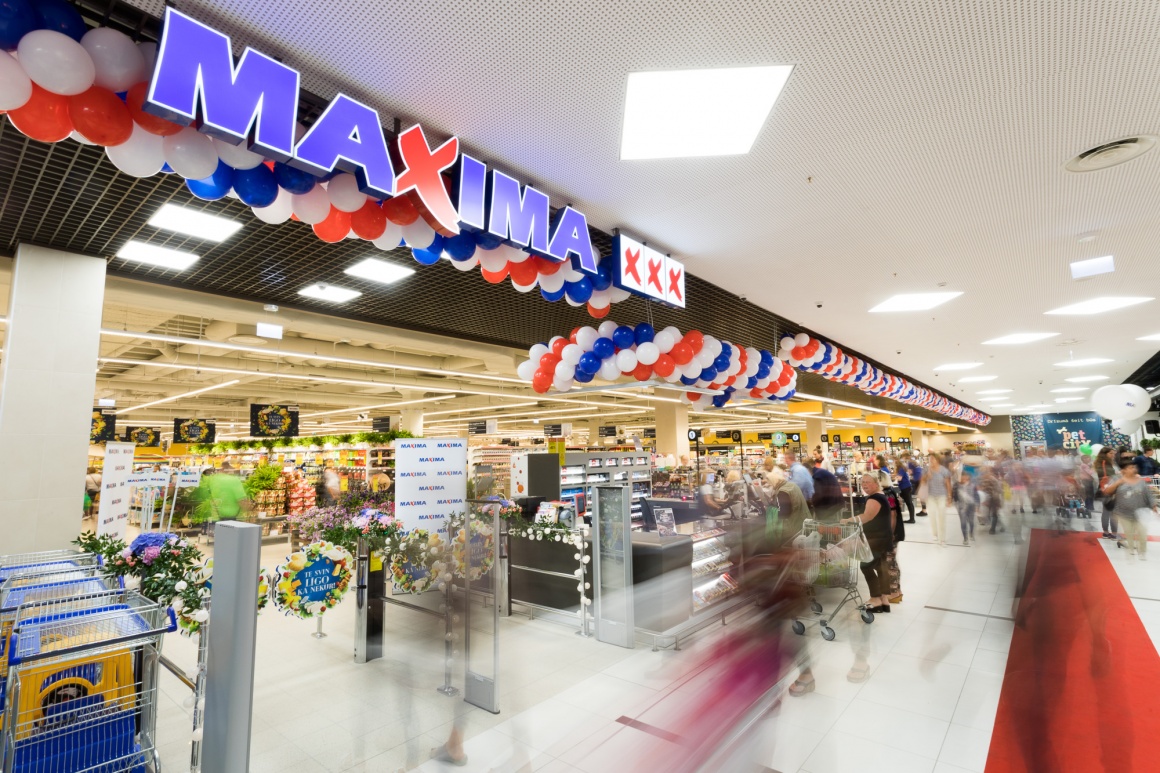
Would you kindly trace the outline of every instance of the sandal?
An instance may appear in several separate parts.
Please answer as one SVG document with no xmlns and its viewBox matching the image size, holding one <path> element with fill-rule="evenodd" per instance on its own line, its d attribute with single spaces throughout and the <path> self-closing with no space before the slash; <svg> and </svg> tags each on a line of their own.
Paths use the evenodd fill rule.
<svg viewBox="0 0 1160 773">
<path fill-rule="evenodd" d="M 896 596 L 890 598 L 890 603 L 893 604 L 901 603 L 903 600 L 903 594 L 900 593 Z"/>
<path fill-rule="evenodd" d="M 804 682 L 799 679 L 792 684 L 789 689 L 789 694 L 794 697 L 800 697 L 815 690 L 815 680 L 811 679 L 809 682 Z"/>
<path fill-rule="evenodd" d="M 853 665 L 847 675 L 847 682 L 858 684 L 864 683 L 869 677 L 870 669 L 868 664 L 863 666 Z"/>
<path fill-rule="evenodd" d="M 432 750 L 431 757 L 436 760 L 450 764 L 459 767 L 465 766 L 468 760 L 467 755 L 461 753 L 460 757 L 454 757 L 450 752 L 447 745 L 445 744 L 436 749 Z"/>
</svg>

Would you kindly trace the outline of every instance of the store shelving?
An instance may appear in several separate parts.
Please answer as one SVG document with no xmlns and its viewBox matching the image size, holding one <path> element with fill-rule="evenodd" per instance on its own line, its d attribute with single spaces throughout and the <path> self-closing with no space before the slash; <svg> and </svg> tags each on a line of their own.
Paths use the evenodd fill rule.
<svg viewBox="0 0 1160 773">
<path fill-rule="evenodd" d="M 643 530 L 644 522 L 641 500 L 652 495 L 651 455 L 634 450 L 612 451 L 568 452 L 561 468 L 561 499 L 569 499 L 583 494 L 585 515 L 590 516 L 590 503 L 592 499 L 592 486 L 603 484 L 631 485 L 633 501 L 631 507 L 634 531 Z"/>
<path fill-rule="evenodd" d="M 693 610 L 698 612 L 738 592 L 738 584 L 729 573 L 734 567 L 729 548 L 725 541 L 726 532 L 722 529 L 713 529 L 690 536 L 693 541 L 692 571 L 693 581 Z"/>
<path fill-rule="evenodd" d="M 510 485 L 512 454 L 519 448 L 508 445 L 483 445 L 469 447 L 468 454 L 469 468 L 474 471 L 478 465 L 487 465 L 491 467 L 491 475 L 494 480 L 493 492 L 508 492 Z"/>
</svg>

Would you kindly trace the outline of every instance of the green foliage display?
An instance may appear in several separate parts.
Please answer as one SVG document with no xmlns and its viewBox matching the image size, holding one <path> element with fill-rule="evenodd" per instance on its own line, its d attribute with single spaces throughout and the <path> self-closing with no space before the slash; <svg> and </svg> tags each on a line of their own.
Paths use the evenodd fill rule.
<svg viewBox="0 0 1160 773">
<path fill-rule="evenodd" d="M 275 488 L 279 482 L 282 474 L 278 467 L 268 464 L 261 464 L 256 466 L 249 476 L 243 481 L 243 486 L 248 497 L 253 498 L 255 494 Z"/>
<path fill-rule="evenodd" d="M 388 445 L 395 439 L 416 437 L 406 430 L 394 430 L 390 432 L 364 432 L 348 434 L 290 438 L 275 441 L 269 440 L 240 440 L 224 441 L 211 444 L 194 444 L 189 447 L 193 454 L 222 454 L 229 451 L 277 449 L 282 448 L 308 448 L 313 446 L 361 444 L 380 445 Z"/>
</svg>

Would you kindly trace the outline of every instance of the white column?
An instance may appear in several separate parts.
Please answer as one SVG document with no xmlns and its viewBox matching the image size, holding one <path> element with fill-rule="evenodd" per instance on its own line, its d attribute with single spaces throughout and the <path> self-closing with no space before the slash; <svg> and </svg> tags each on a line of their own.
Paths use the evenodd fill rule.
<svg viewBox="0 0 1160 773">
<path fill-rule="evenodd" d="M 0 554 L 65 548 L 80 530 L 102 311 L 106 260 L 21 244 L 15 257 L 0 373 Z"/>
<path fill-rule="evenodd" d="M 417 437 L 421 437 L 424 433 L 424 414 L 421 408 L 405 409 L 401 411 L 400 429 L 407 431 Z"/>
<path fill-rule="evenodd" d="M 911 447 L 920 450 L 924 453 L 928 453 L 928 435 L 922 430 L 915 430 L 911 429 Z"/>
<path fill-rule="evenodd" d="M 828 444 L 821 444 L 821 436 L 826 433 L 826 422 L 824 418 L 820 417 L 815 418 L 811 417 L 806 417 L 806 443 L 803 445 L 806 451 L 812 454 L 812 449 L 820 445 L 824 446 L 822 451 L 826 453 Z"/>
<path fill-rule="evenodd" d="M 689 406 L 677 403 L 660 402 L 655 408 L 656 426 L 656 445 L 657 453 L 661 455 L 673 455 L 677 463 L 681 463 L 681 456 L 690 456 L 690 444 L 688 438 L 688 425 Z"/>
</svg>

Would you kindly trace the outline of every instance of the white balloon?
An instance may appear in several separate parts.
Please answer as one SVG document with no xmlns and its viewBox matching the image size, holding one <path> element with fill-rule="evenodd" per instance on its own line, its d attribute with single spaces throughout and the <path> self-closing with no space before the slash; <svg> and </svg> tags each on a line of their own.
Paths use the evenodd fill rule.
<svg viewBox="0 0 1160 773">
<path fill-rule="evenodd" d="M 637 355 L 634 351 L 625 349 L 619 352 L 615 356 L 616 365 L 622 373 L 631 371 L 635 369 L 638 363 Z"/>
<path fill-rule="evenodd" d="M 119 145 L 105 148 L 106 155 L 119 170 L 133 177 L 149 177 L 159 173 L 165 162 L 162 137 L 147 132 L 134 122 L 129 140 Z"/>
<path fill-rule="evenodd" d="M 466 261 L 451 261 L 452 266 L 460 271 L 465 272 L 474 270 L 479 264 L 478 257 L 474 256 Z"/>
<path fill-rule="evenodd" d="M 156 60 L 157 44 L 150 42 L 138 42 L 137 46 L 142 55 L 145 66 L 145 80 L 152 80 L 152 76 Z"/>
<path fill-rule="evenodd" d="M 26 33 L 18 42 L 17 53 L 20 65 L 31 80 L 48 91 L 62 95 L 76 95 L 84 92 L 93 85 L 96 75 L 94 63 L 88 52 L 76 41 L 61 32 L 41 29 Z"/>
<path fill-rule="evenodd" d="M 348 173 L 340 173 L 330 180 L 327 189 L 330 202 L 336 209 L 350 213 L 356 212 L 364 206 L 368 196 L 359 190 L 358 181 L 355 175 Z"/>
<path fill-rule="evenodd" d="M 483 269 L 493 272 L 497 272 L 501 271 L 506 267 L 507 263 L 506 253 L 498 249 L 493 251 L 483 250 L 477 250 L 475 254 L 479 259 L 480 264 Z"/>
<path fill-rule="evenodd" d="M 676 343 L 676 339 L 665 329 L 655 334 L 653 342 L 657 347 L 660 353 L 668 353 Z"/>
<path fill-rule="evenodd" d="M 677 366 L 679 370 L 681 370 L 683 376 L 687 378 L 694 378 L 699 376 L 703 368 L 694 357 L 690 362 L 683 366 Z"/>
<path fill-rule="evenodd" d="M 1143 425 L 1143 420 L 1140 418 L 1130 418 L 1128 419 L 1120 419 L 1112 422 L 1112 427 L 1123 434 L 1127 435 L 1131 435 L 1138 431 Z"/>
<path fill-rule="evenodd" d="M 701 369 L 707 368 L 713 364 L 715 357 L 708 349 L 707 347 L 703 347 L 699 353 L 694 357 L 694 361 L 699 365 Z"/>
<path fill-rule="evenodd" d="M 0 58 L 0 110 L 12 110 L 21 107 L 29 101 L 32 92 L 31 80 L 17 60 L 5 51 Z"/>
<path fill-rule="evenodd" d="M 586 306 L 586 302 L 574 300 L 569 296 L 565 294 L 564 299 L 570 306 L 577 307 L 581 307 Z"/>
<path fill-rule="evenodd" d="M 562 392 L 570 390 L 574 383 L 574 379 L 570 377 L 556 376 L 553 381 L 553 387 L 558 391 Z"/>
<path fill-rule="evenodd" d="M 69 135 L 69 138 L 81 144 L 91 146 L 96 144 L 90 141 L 77 131 L 73 130 Z"/>
<path fill-rule="evenodd" d="M 165 160 L 176 173 L 187 179 L 200 180 L 210 177 L 216 169 L 219 160 L 211 139 L 192 127 L 184 127 L 180 132 L 162 138 Z"/>
<path fill-rule="evenodd" d="M 600 378 L 606 381 L 615 381 L 619 379 L 621 375 L 621 371 L 617 364 L 616 357 L 610 357 L 602 360 L 598 374 Z"/>
<path fill-rule="evenodd" d="M 507 250 L 507 260 L 512 263 L 521 263 L 532 257 L 529 253 L 523 250 L 512 247 Z"/>
<path fill-rule="evenodd" d="M 511 283 L 513 288 L 518 292 L 525 293 L 529 292 L 537 286 L 536 281 L 528 285 L 521 285 L 517 283 L 513 280 Z"/>
<path fill-rule="evenodd" d="M 436 233 L 422 218 L 418 218 L 412 223 L 402 227 L 403 238 L 407 245 L 414 249 L 425 249 L 431 246 L 435 241 Z"/>
<path fill-rule="evenodd" d="M 709 350 L 713 359 L 720 355 L 723 349 L 721 341 L 711 336 L 704 336 L 703 339 L 704 343 L 703 350 Z"/>
<path fill-rule="evenodd" d="M 576 269 L 572 268 L 570 263 L 556 272 L 563 274 L 566 282 L 575 282 L 579 281 L 585 277 L 584 273 Z"/>
<path fill-rule="evenodd" d="M 666 382 L 672 383 L 677 381 L 681 378 L 681 374 L 678 369 L 674 368 L 674 370 L 667 376 L 663 377 Z"/>
<path fill-rule="evenodd" d="M 538 343 L 529 348 L 529 359 L 536 363 L 537 367 L 540 361 L 544 355 L 550 352 L 550 347 L 542 343 Z"/>
<path fill-rule="evenodd" d="M 383 234 L 379 237 L 372 241 L 373 245 L 382 250 L 392 250 L 399 247 L 403 238 L 403 227 L 392 221 L 388 220 Z"/>
<path fill-rule="evenodd" d="M 1143 417 L 1149 410 L 1151 403 L 1151 397 L 1145 389 L 1134 384 L 1122 384 L 1134 404 L 1134 409 L 1128 418 L 1134 419 Z"/>
<path fill-rule="evenodd" d="M 804 347 L 809 344 L 810 339 L 809 335 L 803 332 L 797 334 L 794 338 L 794 342 L 796 346 L 800 347 Z"/>
<path fill-rule="evenodd" d="M 661 353 L 655 342 L 646 342 L 638 345 L 636 352 L 637 361 L 642 364 L 651 366 L 655 364 Z"/>
<path fill-rule="evenodd" d="M 561 355 L 561 361 L 569 363 L 573 365 L 577 364 L 585 350 L 578 344 L 570 343 L 563 348 Z"/>
<path fill-rule="evenodd" d="M 542 289 L 550 293 L 558 292 L 564 285 L 564 279 L 560 270 L 553 274 L 539 274 L 539 284 Z"/>
<path fill-rule="evenodd" d="M 614 287 L 610 287 L 612 302 L 617 303 L 622 302 L 631 296 L 630 292 L 621 288 L 613 286 Z"/>
<path fill-rule="evenodd" d="M 680 342 L 683 337 L 679 329 L 675 326 L 670 325 L 664 328 L 661 332 L 669 334 L 673 338 L 674 342 Z"/>
<path fill-rule="evenodd" d="M 795 338 L 792 336 L 785 336 L 780 339 L 780 348 L 787 350 L 792 349 L 796 344 Z"/>
<path fill-rule="evenodd" d="M 609 320 L 605 320 L 598 326 L 597 330 L 601 337 L 611 338 L 618 325 L 613 321 Z"/>
<path fill-rule="evenodd" d="M 293 212 L 292 205 L 292 195 L 284 189 L 279 188 L 276 200 L 266 207 L 252 209 L 253 213 L 259 220 L 271 224 L 278 224 L 287 221 Z"/>
<path fill-rule="evenodd" d="M 1102 417 L 1113 421 L 1128 418 L 1135 408 L 1132 394 L 1122 385 L 1106 385 L 1095 390 L 1091 396 L 1091 405 Z"/>
<path fill-rule="evenodd" d="M 265 159 L 260 155 L 249 150 L 242 146 L 237 146 L 215 138 L 211 138 L 214 149 L 220 159 L 232 168 L 245 170 L 252 169 L 263 163 Z"/>
<path fill-rule="evenodd" d="M 517 374 L 523 381 L 531 381 L 538 367 L 538 361 L 534 361 L 530 359 L 521 363 L 517 368 Z"/>
<path fill-rule="evenodd" d="M 138 46 L 126 35 L 109 27 L 97 27 L 86 32 L 79 43 L 89 54 L 95 67 L 95 84 L 114 92 L 124 92 L 134 85 L 146 79 L 146 65 L 144 56 Z"/>
<path fill-rule="evenodd" d="M 594 290 L 589 298 L 588 303 L 593 309 L 603 309 L 608 308 L 611 303 L 611 290 L 609 288 L 604 290 Z"/>
<path fill-rule="evenodd" d="M 325 189 L 317 185 L 305 194 L 291 194 L 292 208 L 293 212 L 301 222 L 312 225 L 322 222 L 330 214 L 330 203 Z"/>
<path fill-rule="evenodd" d="M 598 332 L 592 326 L 583 326 L 576 332 L 576 343 L 585 351 L 591 351 L 593 345 L 599 336 Z"/>
<path fill-rule="evenodd" d="M 562 378 L 573 379 L 576 371 L 576 365 L 562 359 L 555 367 L 555 377 L 558 379 Z"/>
</svg>

